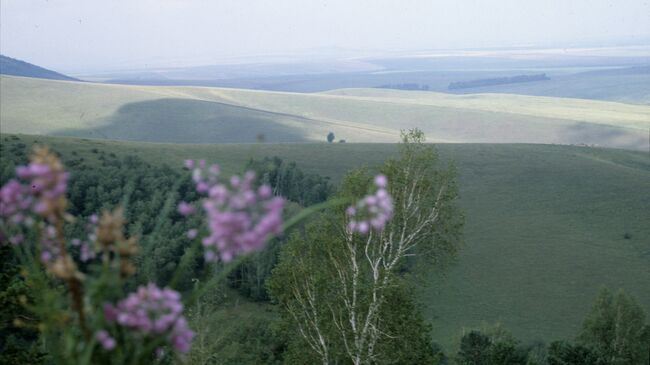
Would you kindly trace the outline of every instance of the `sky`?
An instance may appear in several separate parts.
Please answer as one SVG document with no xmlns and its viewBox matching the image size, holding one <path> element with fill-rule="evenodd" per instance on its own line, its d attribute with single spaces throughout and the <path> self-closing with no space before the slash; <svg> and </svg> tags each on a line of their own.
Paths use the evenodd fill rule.
<svg viewBox="0 0 650 365">
<path fill-rule="evenodd" d="M 650 0 L 0 0 L 0 53 L 60 71 L 81 71 L 173 66 L 188 66 L 230 62 L 245 59 L 250 62 L 272 55 L 290 55 L 307 58 L 312 57 L 373 54 L 392 51 L 504 47 L 528 45 L 563 46 L 577 42 L 622 39 L 650 39 Z"/>
</svg>

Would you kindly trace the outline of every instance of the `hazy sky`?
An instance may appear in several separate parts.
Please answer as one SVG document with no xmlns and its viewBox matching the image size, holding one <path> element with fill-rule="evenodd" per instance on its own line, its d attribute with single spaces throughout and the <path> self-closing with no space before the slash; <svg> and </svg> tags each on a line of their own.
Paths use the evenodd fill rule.
<svg viewBox="0 0 650 365">
<path fill-rule="evenodd" d="M 339 48 L 355 50 L 395 50 L 506 46 L 543 43 L 549 45 L 577 41 L 628 37 L 640 39 L 650 37 L 650 0 L 0 0 L 0 53 L 62 71 L 98 70 L 104 68 L 138 68 L 146 66 L 207 64 L 233 57 L 289 53 L 303 54 L 317 50 Z"/>
</svg>

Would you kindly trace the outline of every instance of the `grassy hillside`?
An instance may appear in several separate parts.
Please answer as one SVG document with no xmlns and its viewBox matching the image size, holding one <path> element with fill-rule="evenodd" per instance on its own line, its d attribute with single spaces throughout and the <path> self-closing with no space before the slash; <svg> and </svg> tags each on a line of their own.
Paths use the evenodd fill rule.
<svg viewBox="0 0 650 365">
<path fill-rule="evenodd" d="M 635 297 L 650 313 L 650 160 L 647 153 L 571 146 L 512 144 L 439 144 L 442 158 L 455 161 L 460 175 L 461 202 L 466 214 L 465 244 L 455 265 L 444 278 L 432 275 L 420 294 L 427 318 L 433 321 L 435 339 L 448 346 L 463 326 L 477 326 L 484 322 L 501 322 L 523 340 L 568 338 L 573 336 L 601 286 L 624 289 Z M 332 177 L 337 182 L 349 168 L 377 165 L 396 152 L 396 146 L 389 144 L 267 144 L 211 145 L 135 143 L 50 137 L 20 136 L 20 142 L 3 135 L 2 144 L 7 147 L 14 143 L 32 144 L 35 140 L 52 145 L 66 157 L 74 152 L 90 161 L 98 161 L 97 151 L 112 152 L 119 156 L 135 154 L 152 163 L 180 166 L 184 158 L 203 158 L 220 163 L 226 172 L 239 172 L 248 159 L 277 155 L 288 161 L 296 161 L 303 170 Z"/>
<path fill-rule="evenodd" d="M 68 80 L 72 81 L 77 79 L 61 74 L 51 70 L 47 69 L 16 59 L 0 55 L 0 74 L 18 76 L 38 78 L 58 80 Z"/>
<path fill-rule="evenodd" d="M 216 142 L 253 142 L 262 134 L 267 142 L 300 142 L 323 141 L 329 130 L 349 142 L 396 142 L 401 129 L 418 127 L 426 133 L 432 141 L 445 142 L 592 144 L 603 146 L 633 149 L 647 149 L 647 130 L 650 117 L 650 107 L 609 102 L 497 94 L 477 95 L 456 95 L 371 89 L 349 89 L 319 94 L 308 94 L 194 87 L 134 86 L 79 83 L 8 77 L 1 77 L 0 93 L 2 132 L 86 137 L 157 142 L 205 143 Z"/>
</svg>

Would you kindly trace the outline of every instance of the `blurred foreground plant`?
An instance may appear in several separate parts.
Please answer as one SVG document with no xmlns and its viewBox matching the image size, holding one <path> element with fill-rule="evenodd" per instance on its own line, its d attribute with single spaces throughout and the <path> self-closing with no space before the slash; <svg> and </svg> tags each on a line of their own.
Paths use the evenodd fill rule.
<svg viewBox="0 0 650 365">
<path fill-rule="evenodd" d="M 339 200 L 318 204 L 304 210 L 284 223 L 282 215 L 285 199 L 273 196 L 270 186 L 264 185 L 254 189 L 255 174 L 248 172 L 242 178 L 233 175 L 226 184 L 220 181 L 218 165 L 207 166 L 204 161 L 186 161 L 186 168 L 191 170 L 197 193 L 204 195 L 198 207 L 183 201 L 177 207 L 181 215 L 204 214 L 203 224 L 186 233 L 195 242 L 184 254 L 168 287 L 160 288 L 152 282 L 128 292 L 129 279 L 137 270 L 134 259 L 138 251 L 138 240 L 134 237 L 126 237 L 123 210 L 119 207 L 86 218 L 87 237 L 68 239 L 64 234 L 65 225 L 83 218 L 67 215 L 67 184 L 69 176 L 57 156 L 46 148 L 39 147 L 34 150 L 29 165 L 16 168 L 17 179 L 10 180 L 0 189 L 0 245 L 11 245 L 21 268 L 21 275 L 33 297 L 21 301 L 36 320 L 29 323 L 16 319 L 15 326 L 35 328 L 39 333 L 43 348 L 52 362 L 63 364 L 146 364 L 169 356 L 181 360 L 191 348 L 193 334 L 184 315 L 184 308 L 198 300 L 204 292 L 220 282 L 236 264 L 232 261 L 241 255 L 261 250 L 269 238 L 279 235 L 290 226 L 317 211 L 344 202 Z M 225 265 L 201 285 L 197 285 L 184 297 L 173 288 L 195 252 L 202 249 L 206 263 L 221 261 Z M 390 197 L 382 190 L 381 196 L 369 198 L 355 206 L 369 219 L 376 218 L 368 223 L 378 229 L 390 218 Z M 380 188 L 387 183 L 381 176 L 377 181 Z"/>
</svg>

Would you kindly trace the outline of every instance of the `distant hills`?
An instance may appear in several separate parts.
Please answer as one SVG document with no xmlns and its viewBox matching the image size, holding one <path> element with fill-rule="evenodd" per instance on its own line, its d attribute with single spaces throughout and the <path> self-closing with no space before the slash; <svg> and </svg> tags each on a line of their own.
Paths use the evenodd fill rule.
<svg viewBox="0 0 650 365">
<path fill-rule="evenodd" d="M 0 56 L 0 74 L 27 77 L 57 80 L 80 81 L 79 80 L 54 71 L 20 60 L 1 55 Z"/>
<path fill-rule="evenodd" d="M 649 106 L 590 100 L 499 94 L 452 95 L 428 91 L 408 91 L 384 89 L 349 89 L 333 90 L 326 93 L 295 93 L 197 87 L 133 86 L 60 81 L 2 76 L 0 95 L 2 132 L 155 142 L 182 143 L 255 143 L 262 134 L 267 143 L 324 141 L 329 131 L 348 142 L 395 142 L 399 140 L 400 130 L 417 127 L 424 131 L 432 142 L 581 144 L 640 150 L 647 150 Z"/>
</svg>

